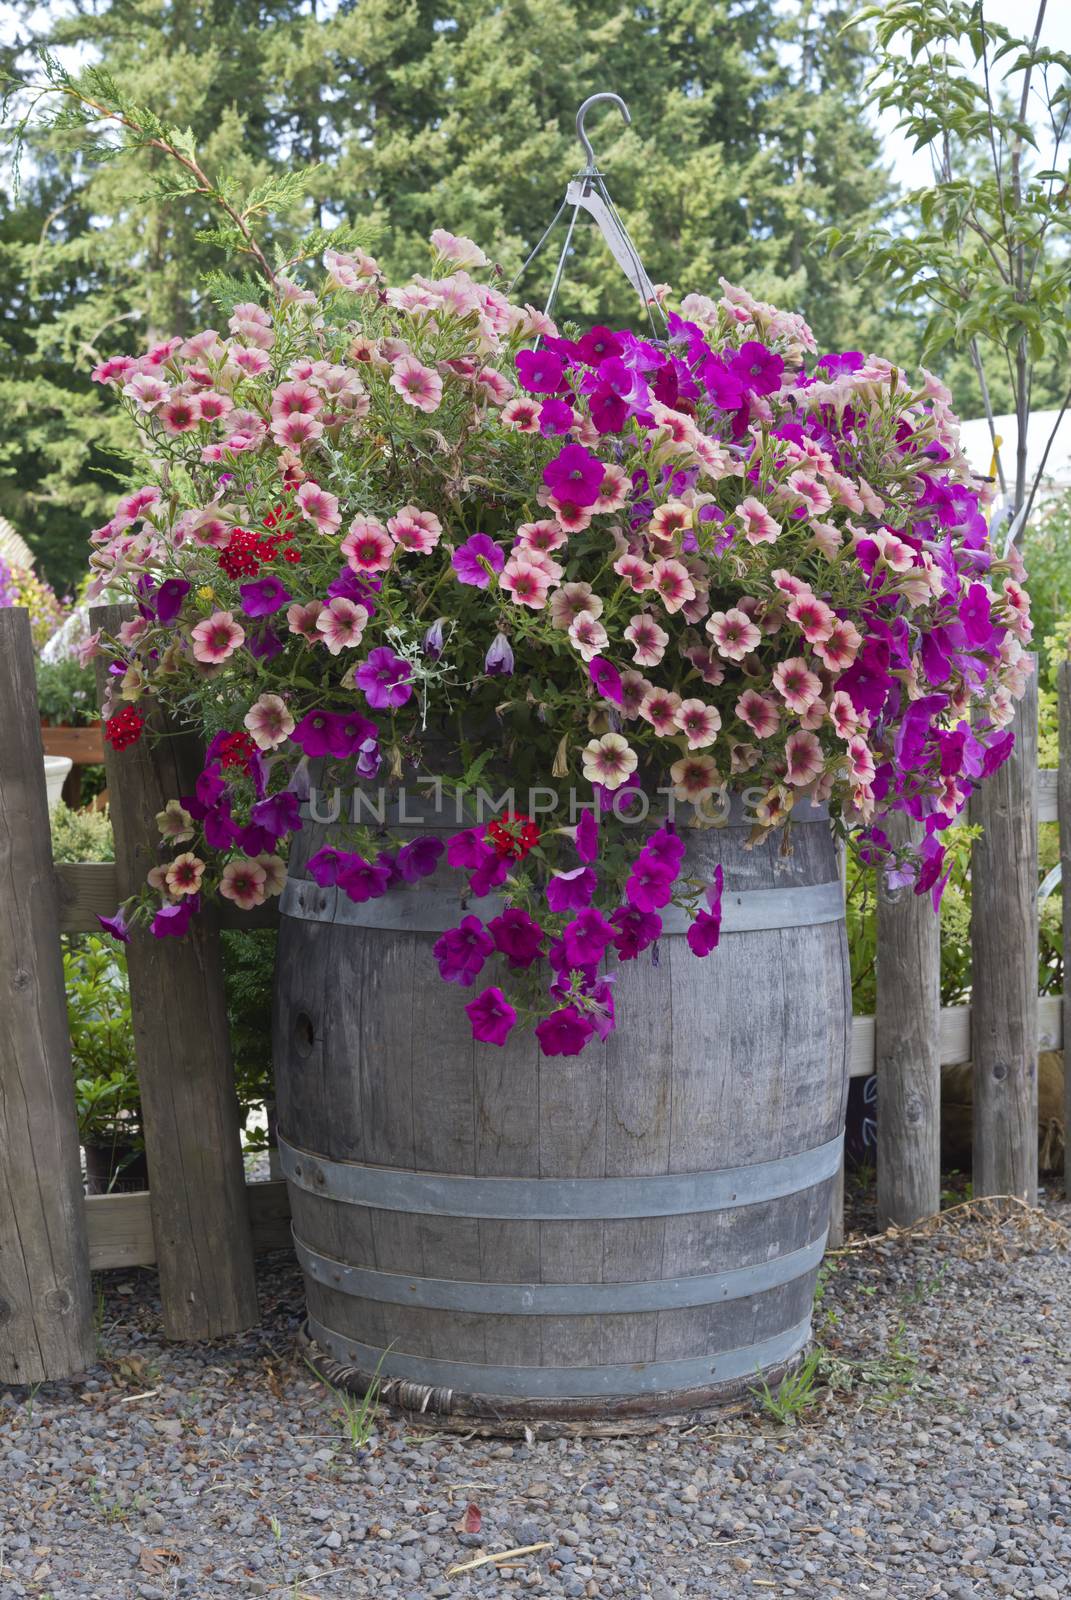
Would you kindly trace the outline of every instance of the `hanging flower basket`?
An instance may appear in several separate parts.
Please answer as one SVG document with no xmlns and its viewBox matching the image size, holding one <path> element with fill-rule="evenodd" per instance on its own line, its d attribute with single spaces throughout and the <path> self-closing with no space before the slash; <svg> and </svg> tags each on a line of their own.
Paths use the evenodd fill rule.
<svg viewBox="0 0 1071 1600">
<path fill-rule="evenodd" d="M 784 1367 L 805 1344 L 843 1124 L 851 1004 L 834 836 L 851 828 L 892 882 L 939 899 L 944 880 L 942 833 L 1012 746 L 1008 725 L 1028 672 L 1029 612 L 1017 553 L 1000 560 L 988 545 L 984 488 L 961 455 L 946 390 L 872 356 L 818 353 L 806 323 L 723 283 L 720 299 L 687 295 L 659 340 L 624 329 L 560 330 L 541 312 L 510 303 L 475 244 L 438 232 L 431 274 L 391 287 L 367 255 L 327 253 L 324 279 L 226 309 L 226 332 L 206 331 L 97 368 L 150 445 L 155 467 L 93 536 L 97 588 L 127 592 L 134 610 L 115 636 L 91 642 L 111 660 L 104 735 L 117 750 L 153 733 L 156 704 L 205 732 L 204 771 L 160 813 L 161 856 L 141 894 L 104 925 L 179 938 L 212 898 L 250 909 L 283 893 L 275 1018 L 280 1140 L 315 1337 L 356 1384 L 375 1370 L 399 1404 L 464 1417 L 574 1417 L 698 1406 Z M 885 826 L 895 812 L 918 820 L 918 844 L 892 849 Z"/>
</svg>

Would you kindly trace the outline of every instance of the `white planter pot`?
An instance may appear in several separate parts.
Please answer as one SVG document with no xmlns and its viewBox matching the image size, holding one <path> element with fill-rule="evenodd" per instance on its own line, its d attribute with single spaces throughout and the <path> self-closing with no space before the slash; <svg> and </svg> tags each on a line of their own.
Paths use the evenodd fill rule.
<svg viewBox="0 0 1071 1600">
<path fill-rule="evenodd" d="M 71 758 L 60 756 L 43 756 L 45 770 L 48 808 L 50 812 L 60 800 L 63 785 L 72 767 Z"/>
</svg>

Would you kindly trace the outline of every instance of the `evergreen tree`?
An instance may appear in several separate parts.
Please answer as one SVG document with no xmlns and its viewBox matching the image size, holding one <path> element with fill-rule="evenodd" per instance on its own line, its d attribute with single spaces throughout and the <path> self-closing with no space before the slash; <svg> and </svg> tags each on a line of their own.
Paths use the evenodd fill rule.
<svg viewBox="0 0 1071 1600">
<path fill-rule="evenodd" d="M 423 268 L 433 226 L 469 233 L 491 249 L 511 278 L 551 218 L 582 158 L 573 127 L 576 107 L 591 92 L 612 87 L 629 102 L 634 125 L 626 130 L 614 109 L 599 108 L 588 125 L 599 161 L 652 280 L 709 292 L 720 274 L 806 312 L 824 344 L 890 346 L 883 312 L 813 240 L 823 225 L 855 219 L 888 193 L 877 141 L 860 110 L 868 41 L 837 0 L 799 0 L 789 12 L 772 0 L 584 0 L 341 0 L 114 0 L 47 23 L 38 45 L 75 48 L 166 121 L 190 128 L 203 165 L 242 190 L 293 164 L 319 163 L 306 182 L 307 202 L 286 206 L 268 228 L 268 243 L 288 249 L 310 223 L 350 222 L 375 231 L 375 253 L 392 274 Z M 0 445 L 0 507 L 42 553 L 50 577 L 67 584 L 82 570 L 84 529 L 101 518 L 122 468 L 103 400 L 87 381 L 88 368 L 105 352 L 139 347 L 151 334 L 186 330 L 215 313 L 205 302 L 205 273 L 224 265 L 225 252 L 208 237 L 218 221 L 198 197 L 162 199 L 150 191 L 175 183 L 162 153 L 140 150 L 103 162 L 62 129 L 32 135 L 19 202 L 0 210 L 3 324 L 0 381 L 5 417 Z M 635 317 L 635 300 L 590 221 L 579 227 L 560 302 L 561 314 L 583 320 Z M 518 285 L 519 296 L 543 303 L 562 231 Z M 32 81 L 41 69 L 16 48 L 8 65 Z M 15 0 L 29 38 L 38 5 Z M 912 359 L 910 328 L 905 323 L 897 354 Z"/>
</svg>

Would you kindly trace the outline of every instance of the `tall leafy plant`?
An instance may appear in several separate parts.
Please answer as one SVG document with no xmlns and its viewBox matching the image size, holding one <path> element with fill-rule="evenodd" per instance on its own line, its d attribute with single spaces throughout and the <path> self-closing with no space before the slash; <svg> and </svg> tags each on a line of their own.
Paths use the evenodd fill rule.
<svg viewBox="0 0 1071 1600">
<path fill-rule="evenodd" d="M 857 20 L 874 26 L 879 52 L 869 85 L 878 108 L 898 113 L 900 130 L 932 158 L 933 182 L 905 197 L 905 207 L 916 212 L 919 223 L 911 228 L 862 226 L 846 235 L 833 229 L 826 237 L 845 246 L 870 281 L 883 283 L 898 302 L 919 305 L 926 313 L 925 344 L 928 355 L 967 349 L 973 361 L 995 445 L 996 433 L 986 374 L 988 356 L 994 352 L 1007 371 L 1018 426 L 1014 462 L 996 461 L 1008 513 L 1023 526 L 1034 501 L 1056 429 L 1050 431 L 1037 472 L 1028 475 L 1028 437 L 1036 384 L 1043 368 L 1067 357 L 1071 278 L 1068 135 L 1071 118 L 1071 55 L 1043 43 L 1047 0 L 1040 0 L 1029 34 L 1017 35 L 988 17 L 983 0 L 897 0 L 864 8 Z M 1071 400 L 1070 387 L 1060 398 L 1058 422 Z"/>
</svg>

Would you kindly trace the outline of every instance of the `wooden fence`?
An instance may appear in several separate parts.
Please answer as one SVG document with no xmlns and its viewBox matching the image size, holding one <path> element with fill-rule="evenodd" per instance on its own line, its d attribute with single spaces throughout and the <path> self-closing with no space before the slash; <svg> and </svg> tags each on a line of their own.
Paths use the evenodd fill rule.
<svg viewBox="0 0 1071 1600">
<path fill-rule="evenodd" d="M 217 1337 L 257 1322 L 254 1252 L 290 1244 L 288 1203 L 283 1182 L 245 1183 L 224 1006 L 217 927 L 271 925 L 275 908 L 262 907 L 254 919 L 226 908 L 184 941 L 165 945 L 136 937 L 127 949 L 150 1191 L 85 1197 L 81 1186 L 59 934 L 97 930 L 96 918 L 141 886 L 154 857 L 155 815 L 169 798 L 190 788 L 189 763 L 197 754 L 176 737 L 106 755 L 116 847 L 115 864 L 52 865 L 28 616 L 20 608 L 0 610 L 0 996 L 0 1157 L 6 1182 L 0 1186 L 0 1382 L 30 1383 L 80 1372 L 94 1357 L 90 1269 L 157 1265 L 166 1335 L 178 1339 Z M 1060 820 L 1064 883 L 1071 879 L 1071 665 L 1061 672 L 1061 765 L 1059 771 L 1036 770 L 1036 693 L 1017 712 L 1017 754 L 987 786 L 972 817 L 987 830 L 971 869 L 975 912 L 973 1005 L 940 1009 L 938 925 L 925 898 L 879 896 L 877 1015 L 853 1019 L 851 1076 L 878 1075 L 878 1198 L 882 1220 L 906 1224 L 940 1208 L 939 1077 L 941 1065 L 973 1059 L 975 1066 L 975 1192 L 1037 1196 L 1036 1052 L 1071 1039 L 1068 997 L 1037 1000 L 1037 822 Z M 94 618 L 112 631 L 121 618 L 107 609 Z M 1065 970 L 1071 970 L 1071 927 L 1064 925 Z"/>
</svg>

